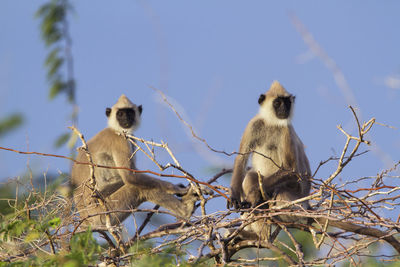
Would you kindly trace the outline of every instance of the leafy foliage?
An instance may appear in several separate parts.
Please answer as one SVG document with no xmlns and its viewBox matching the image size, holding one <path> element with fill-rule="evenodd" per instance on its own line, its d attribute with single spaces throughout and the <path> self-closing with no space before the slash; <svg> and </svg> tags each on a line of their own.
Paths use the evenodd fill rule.
<svg viewBox="0 0 400 267">
<path fill-rule="evenodd" d="M 9 262 L 0 262 L 0 266 L 65 266 L 69 266 L 73 267 L 78 266 L 87 266 L 91 264 L 95 264 L 97 262 L 101 248 L 100 246 L 93 237 L 92 233 L 89 228 L 86 232 L 74 235 L 70 241 L 69 245 L 71 250 L 67 253 L 59 253 L 51 255 L 47 254 L 38 254 L 26 260 L 21 261 Z M 25 240 L 27 243 L 32 241 Z"/>
<path fill-rule="evenodd" d="M 36 188 L 31 188 L 27 191 L 23 190 L 18 196 L 11 194 L 10 189 L 17 191 L 17 187 L 7 183 L 7 188 L 10 196 L 8 202 L 3 199 L 0 202 L 2 208 L 0 215 L 0 266 L 85 266 L 96 263 L 99 257 L 101 251 L 101 247 L 93 237 L 92 231 L 89 229 L 85 232 L 76 234 L 64 240 L 60 240 L 60 232 L 68 233 L 64 226 L 67 222 L 68 215 L 70 212 L 69 202 L 59 194 L 58 190 L 61 182 L 68 178 L 63 175 L 45 187 L 37 187 L 45 189 L 40 191 Z M 43 253 L 44 250 L 33 250 L 32 247 L 43 247 L 49 253 Z M 1 186 L 0 192 L 3 192 L 5 187 Z M 8 204 L 9 208 L 4 210 Z M 63 248 L 62 243 L 65 243 Z"/>
<path fill-rule="evenodd" d="M 23 123 L 24 119 L 21 113 L 15 113 L 10 115 L 5 118 L 0 120 L 0 137 L 1 137 L 14 130 L 19 127 Z"/>
<path fill-rule="evenodd" d="M 75 83 L 71 74 L 67 68 L 67 75 L 63 75 L 62 66 L 63 68 L 64 63 L 71 64 L 70 51 L 71 42 L 70 42 L 68 33 L 67 12 L 72 9 L 67 0 L 53 0 L 48 3 L 42 5 L 36 13 L 36 17 L 41 18 L 41 35 L 47 47 L 51 49 L 45 61 L 45 65 L 47 68 L 47 78 L 50 83 L 50 87 L 49 96 L 51 100 L 63 92 L 67 93 L 68 99 L 71 103 L 75 103 Z"/>
<path fill-rule="evenodd" d="M 184 266 L 182 267 L 191 266 L 214 266 L 211 260 L 210 265 L 203 261 L 198 262 L 200 263 L 189 263 L 185 257 L 186 254 L 182 248 L 174 246 L 169 246 L 164 249 L 160 252 L 152 252 L 153 246 L 152 242 L 140 242 L 134 246 L 131 250 L 134 256 L 132 257 L 131 262 L 132 266 L 143 267 L 152 266 L 157 267 L 161 267 Z"/>
<path fill-rule="evenodd" d="M 93 237 L 92 233 L 89 228 L 86 232 L 79 234 L 75 235 L 71 238 L 70 245 L 71 250 L 70 254 L 65 257 L 81 264 L 85 264 L 86 265 L 90 263 L 95 263 L 98 258 L 101 251 L 100 245 L 96 241 Z"/>
<path fill-rule="evenodd" d="M 41 6 L 36 13 L 36 17 L 41 20 L 41 36 L 50 51 L 45 60 L 45 66 L 47 69 L 47 79 L 49 83 L 49 98 L 53 99 L 62 93 L 66 94 L 68 101 L 74 106 L 74 110 L 71 115 L 72 122 L 74 125 L 77 119 L 75 92 L 76 90 L 76 85 L 73 74 L 73 60 L 71 50 L 72 42 L 69 33 L 67 17 L 72 8 L 68 0 L 51 0 L 51 1 Z M 73 141 L 73 136 L 70 132 L 59 136 L 55 142 L 55 147 L 60 147 L 70 141 L 70 143 Z M 72 150 L 76 142 L 74 142 L 68 145 Z"/>
</svg>

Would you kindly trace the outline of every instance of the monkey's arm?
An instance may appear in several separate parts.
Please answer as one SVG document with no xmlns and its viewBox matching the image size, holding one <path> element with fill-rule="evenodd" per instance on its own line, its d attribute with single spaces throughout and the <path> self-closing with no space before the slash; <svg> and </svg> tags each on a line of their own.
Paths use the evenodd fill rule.
<svg viewBox="0 0 400 267">
<path fill-rule="evenodd" d="M 282 129 L 282 137 L 283 135 L 282 143 L 279 147 L 279 154 L 282 155 L 281 161 L 282 167 L 284 170 L 291 171 L 300 171 L 299 168 L 299 149 L 298 142 L 300 141 L 297 136 L 292 125 L 289 125 L 289 126 Z"/>
<path fill-rule="evenodd" d="M 243 194 L 243 190 L 242 185 L 243 181 L 246 171 L 245 171 L 251 150 L 250 146 L 252 137 L 251 132 L 253 121 L 251 121 L 247 126 L 243 135 L 241 141 L 238 154 L 235 159 L 232 177 L 231 181 L 230 194 L 230 200 L 227 204 L 228 207 L 232 207 L 239 208 L 241 201 L 241 197 Z"/>
<path fill-rule="evenodd" d="M 188 188 L 173 184 L 166 181 L 161 180 L 142 173 L 137 173 L 133 171 L 124 169 L 118 169 L 119 176 L 120 176 L 124 184 L 130 184 L 142 189 L 148 190 L 153 189 L 161 189 L 165 192 L 171 194 L 178 194 L 183 195 L 188 192 Z M 119 167 L 123 167 L 131 169 L 136 170 L 136 168 L 134 160 L 131 156 L 131 150 L 126 150 L 121 149 L 118 151 L 113 151 L 115 166 Z"/>
<path fill-rule="evenodd" d="M 312 175 L 310 167 L 309 161 L 305 152 L 305 147 L 304 145 L 296 133 L 293 128 L 294 137 L 295 136 L 297 141 L 297 143 L 296 141 L 297 146 L 298 164 L 297 162 L 298 167 L 297 171 L 301 174 L 302 180 L 302 192 L 304 196 L 305 196 L 309 195 L 311 187 L 311 175 Z"/>
<path fill-rule="evenodd" d="M 309 193 L 311 188 L 311 183 L 310 179 L 311 173 L 309 162 L 307 157 L 305 153 L 304 146 L 302 142 L 296 133 L 292 125 L 287 128 L 288 130 L 285 134 L 286 139 L 284 139 L 286 143 L 284 147 L 289 147 L 291 148 L 284 151 L 282 151 L 284 156 L 283 163 L 283 168 L 290 171 L 297 172 L 301 179 L 299 179 L 301 186 L 301 195 L 306 197 Z"/>
<path fill-rule="evenodd" d="M 162 189 L 165 193 L 174 194 L 178 194 L 183 195 L 188 192 L 188 188 L 173 184 L 166 181 L 161 180 L 142 173 L 136 173 L 132 171 L 120 169 L 119 172 L 122 179 L 125 184 L 130 184 L 138 187 L 145 190 L 158 189 Z M 120 166 L 124 167 L 127 165 L 121 165 L 117 163 L 119 167 Z M 137 168 L 133 168 L 130 167 L 128 168 L 135 169 Z"/>
<path fill-rule="evenodd" d="M 309 161 L 305 153 L 303 143 L 302 145 L 303 161 L 301 164 L 304 166 L 302 167 L 306 170 L 303 172 L 302 179 L 303 180 L 302 187 L 303 195 L 306 196 L 310 194 L 311 186 L 311 178 L 312 180 L 311 174 L 312 176 L 311 171 Z"/>
</svg>

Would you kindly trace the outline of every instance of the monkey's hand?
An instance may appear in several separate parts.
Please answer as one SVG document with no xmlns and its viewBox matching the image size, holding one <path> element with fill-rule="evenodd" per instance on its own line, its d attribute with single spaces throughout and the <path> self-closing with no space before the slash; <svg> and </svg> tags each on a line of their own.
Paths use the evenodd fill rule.
<svg viewBox="0 0 400 267">
<path fill-rule="evenodd" d="M 227 207 L 228 209 L 233 207 L 235 209 L 239 209 L 241 206 L 241 202 L 240 193 L 235 190 L 231 188 L 230 189 L 230 198 L 227 202 Z"/>
</svg>

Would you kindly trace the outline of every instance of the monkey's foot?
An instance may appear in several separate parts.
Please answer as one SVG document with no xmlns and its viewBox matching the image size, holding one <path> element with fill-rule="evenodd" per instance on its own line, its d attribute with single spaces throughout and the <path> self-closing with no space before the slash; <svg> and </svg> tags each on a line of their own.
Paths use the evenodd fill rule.
<svg viewBox="0 0 400 267">
<path fill-rule="evenodd" d="M 214 191 L 210 188 L 204 185 L 200 185 L 200 189 L 203 194 L 208 195 L 213 195 L 214 193 Z"/>
<path fill-rule="evenodd" d="M 214 193 L 214 191 L 210 188 L 204 185 L 199 185 L 199 187 L 201 194 L 206 195 L 213 195 Z M 188 194 L 189 194 L 193 195 L 198 196 L 198 194 L 195 186 L 190 186 L 189 189 Z"/>
</svg>

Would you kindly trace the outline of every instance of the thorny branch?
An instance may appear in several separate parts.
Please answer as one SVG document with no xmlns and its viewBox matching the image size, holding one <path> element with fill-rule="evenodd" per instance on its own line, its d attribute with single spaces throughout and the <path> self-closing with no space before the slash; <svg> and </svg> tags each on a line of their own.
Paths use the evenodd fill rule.
<svg viewBox="0 0 400 267">
<path fill-rule="evenodd" d="M 191 132 L 192 136 L 196 139 L 202 142 L 210 151 L 228 156 L 238 155 L 257 154 L 270 160 L 276 167 L 281 168 L 281 166 L 275 162 L 272 158 L 257 151 L 253 150 L 249 152 L 245 153 L 237 152 L 236 151 L 229 153 L 223 150 L 219 150 L 214 148 L 210 145 L 208 143 L 205 139 L 199 136 L 198 135 L 190 124 L 184 120 L 180 114 L 170 102 L 162 91 L 152 86 L 149 87 L 158 93 L 159 93 L 162 98 L 163 101 L 171 108 L 178 118 L 184 125 L 188 127 Z"/>
<path fill-rule="evenodd" d="M 122 169 L 137 173 L 145 173 L 152 174 L 159 177 L 183 178 L 191 181 L 208 187 L 216 192 L 226 199 L 228 199 L 227 195 L 216 188 L 216 187 L 212 186 L 208 183 L 197 180 L 191 176 L 183 175 L 177 175 L 171 174 L 159 173 L 149 170 L 137 170 L 124 167 L 112 166 L 99 165 L 99 164 L 78 161 L 70 157 L 60 155 L 45 153 L 29 151 L 22 151 L 10 148 L 2 147 L 0 145 L 0 150 L 2 150 L 28 155 L 38 155 L 48 157 L 52 157 L 66 159 L 71 161 L 77 164 L 90 165 L 94 167 L 110 169 Z M 174 165 L 167 165 L 165 166 L 174 167 Z"/>
<path fill-rule="evenodd" d="M 178 161 L 168 146 L 168 144 L 162 141 L 161 144 L 152 141 L 150 142 L 145 140 L 141 138 L 138 138 L 132 135 L 126 135 L 125 136 L 131 144 L 139 150 L 143 152 L 147 157 L 155 163 L 158 168 L 162 171 L 170 167 L 172 167 L 178 170 L 183 173 L 188 180 L 191 185 L 195 190 L 195 191 L 200 197 L 202 214 L 204 215 L 206 214 L 205 207 L 206 200 L 201 192 L 201 189 L 199 184 L 194 177 L 194 176 L 189 173 L 183 169 Z M 164 166 L 157 161 L 155 157 L 154 151 L 154 147 L 159 147 L 164 148 L 174 162 L 174 164 L 169 163 Z M 139 141 L 145 145 L 148 151 L 147 152 L 141 147 L 140 147 L 136 141 Z M 211 185 L 207 184 L 207 186 L 211 188 L 220 194 L 225 195 Z M 153 147 L 151 149 L 149 145 Z"/>
</svg>

